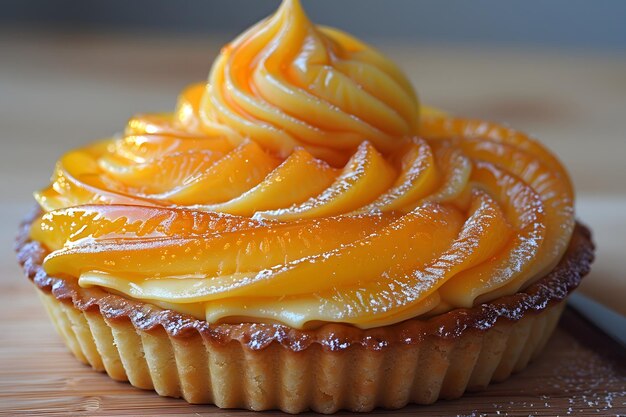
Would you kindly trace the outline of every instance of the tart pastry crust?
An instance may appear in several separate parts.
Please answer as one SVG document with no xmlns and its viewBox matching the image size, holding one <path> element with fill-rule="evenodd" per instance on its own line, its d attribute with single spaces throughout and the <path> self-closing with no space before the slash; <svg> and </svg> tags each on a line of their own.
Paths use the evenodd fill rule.
<svg viewBox="0 0 626 417">
<path fill-rule="evenodd" d="M 327 324 L 313 330 L 298 330 L 283 325 L 250 323 L 214 325 L 183 314 L 132 300 L 94 288 L 80 288 L 74 280 L 48 276 L 40 265 L 47 252 L 40 244 L 28 238 L 28 227 L 38 212 L 34 212 L 21 226 L 16 246 L 19 262 L 35 285 L 58 332 L 78 359 L 117 380 L 128 380 L 133 386 L 156 390 L 160 395 L 183 398 L 192 403 L 211 403 L 223 408 L 276 409 L 295 414 L 309 409 L 329 414 L 338 410 L 369 411 L 376 407 L 399 408 L 409 403 L 428 404 L 440 399 L 458 398 L 466 391 L 482 389 L 492 381 L 505 380 L 511 373 L 520 371 L 541 351 L 555 328 L 568 295 L 588 272 L 594 256 L 590 232 L 584 225 L 577 224 L 569 248 L 560 263 L 547 275 L 523 291 L 468 309 L 457 309 L 429 318 L 415 318 L 393 325 L 365 330 L 342 324 Z"/>
</svg>

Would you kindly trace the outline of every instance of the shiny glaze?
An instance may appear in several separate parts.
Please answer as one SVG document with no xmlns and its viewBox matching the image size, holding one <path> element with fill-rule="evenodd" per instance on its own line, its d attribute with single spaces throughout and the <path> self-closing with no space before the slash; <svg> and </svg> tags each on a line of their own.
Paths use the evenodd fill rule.
<svg viewBox="0 0 626 417">
<path fill-rule="evenodd" d="M 468 309 L 457 309 L 429 318 L 415 318 L 394 325 L 369 329 L 359 329 L 352 326 L 331 323 L 312 330 L 300 330 L 278 324 L 261 323 L 211 324 L 188 315 L 142 303 L 95 288 L 82 288 L 73 280 L 49 276 L 41 266 L 47 251 L 41 244 L 29 239 L 29 229 L 34 217 L 30 216 L 22 225 L 16 244 L 18 259 L 26 273 L 41 290 L 52 293 L 59 300 L 70 303 L 80 310 L 98 311 L 108 320 L 130 320 L 137 329 L 145 331 L 162 328 L 171 336 L 184 338 L 199 335 L 214 344 L 225 345 L 234 341 L 251 350 L 261 350 L 275 342 L 296 353 L 316 344 L 329 351 L 342 351 L 355 346 L 361 346 L 369 350 L 381 350 L 392 346 L 417 344 L 427 338 L 453 339 L 473 331 L 487 331 L 495 326 L 517 321 L 531 314 L 538 313 L 562 301 L 576 288 L 587 273 L 594 258 L 594 249 L 589 230 L 581 224 L 577 225 L 568 249 L 560 263 L 547 275 L 522 292 Z"/>
<path fill-rule="evenodd" d="M 377 327 L 475 305 L 523 290 L 555 267 L 565 252 L 574 228 L 573 191 L 566 171 L 550 152 L 523 133 L 493 123 L 455 118 L 421 107 L 410 84 L 398 68 L 371 47 L 339 31 L 312 25 L 296 0 L 285 0 L 279 10 L 226 46 L 212 68 L 208 82 L 190 86 L 182 94 L 174 114 L 139 115 L 130 120 L 122 137 L 106 140 L 65 154 L 58 163 L 50 186 L 35 195 L 45 213 L 32 223 L 31 236 L 49 251 L 42 264 L 47 274 L 75 280 L 82 287 L 97 287 L 215 323 L 230 322 L 282 323 L 295 328 L 318 327 L 328 322 L 347 323 L 362 328 Z"/>
</svg>

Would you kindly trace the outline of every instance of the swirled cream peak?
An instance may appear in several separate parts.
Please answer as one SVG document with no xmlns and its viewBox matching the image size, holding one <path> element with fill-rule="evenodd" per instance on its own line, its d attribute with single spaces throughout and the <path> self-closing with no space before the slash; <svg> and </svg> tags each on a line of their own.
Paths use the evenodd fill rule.
<svg viewBox="0 0 626 417">
<path fill-rule="evenodd" d="M 212 68 L 200 110 L 201 119 L 206 129 L 217 131 L 238 138 L 249 138 L 285 157 L 298 145 L 308 150 L 315 156 L 324 157 L 334 150 L 353 150 L 366 139 L 384 153 L 399 148 L 405 140 L 416 134 L 418 107 L 416 95 L 410 83 L 397 67 L 373 48 L 338 30 L 316 26 L 308 19 L 298 0 L 285 0 L 274 15 L 254 26 L 224 48 Z"/>
<path fill-rule="evenodd" d="M 565 252 L 574 226 L 573 191 L 565 169 L 551 153 L 524 133 L 495 124 L 421 112 L 419 126 L 416 96 L 398 69 L 370 48 L 339 31 L 312 26 L 296 1 L 286 0 L 275 15 L 257 25 L 226 47 L 213 67 L 208 83 L 195 84 L 182 91 L 175 113 L 138 115 L 130 120 L 123 135 L 68 152 L 57 163 L 51 185 L 35 195 L 45 213 L 32 224 L 31 236 L 49 251 L 43 265 L 46 273 L 77 280 L 80 286 L 93 286 L 215 322 L 244 320 L 280 322 L 298 328 L 331 321 L 369 328 L 476 304 L 521 290 L 555 266 Z"/>
</svg>

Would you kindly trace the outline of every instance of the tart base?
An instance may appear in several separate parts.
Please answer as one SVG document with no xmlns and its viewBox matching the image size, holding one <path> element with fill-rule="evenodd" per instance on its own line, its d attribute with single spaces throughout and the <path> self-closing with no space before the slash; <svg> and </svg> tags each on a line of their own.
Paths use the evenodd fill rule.
<svg viewBox="0 0 626 417">
<path fill-rule="evenodd" d="M 589 271 L 594 249 L 589 230 L 578 223 L 566 254 L 558 265 L 547 275 L 518 293 L 467 309 L 460 308 L 428 318 L 415 318 L 393 325 L 364 330 L 341 324 L 327 324 L 317 329 L 299 330 L 280 325 L 247 323 L 213 325 L 195 318 L 109 293 L 97 288 L 80 288 L 74 280 L 48 276 L 41 266 L 47 250 L 28 238 L 29 218 L 23 224 L 16 246 L 19 261 L 33 283 L 56 329 L 76 357 L 96 370 L 106 372 L 113 378 L 143 389 L 153 389 L 162 396 L 181 397 L 191 403 L 215 404 L 219 407 L 258 410 L 278 409 L 290 413 L 298 413 L 309 409 L 322 413 L 332 413 L 340 410 L 369 411 L 377 407 L 397 409 L 409 403 L 429 404 L 441 399 L 456 399 L 466 391 L 482 390 L 492 381 L 503 381 L 512 373 L 523 370 L 542 350 L 557 324 L 569 295 Z"/>
<path fill-rule="evenodd" d="M 426 337 L 417 344 L 391 346 L 379 351 L 356 345 L 342 351 L 331 351 L 314 344 L 302 351 L 295 352 L 278 344 L 272 344 L 263 350 L 251 351 L 235 341 L 223 345 L 210 342 L 198 334 L 181 338 L 171 336 L 162 328 L 147 330 L 136 329 L 129 320 L 108 320 L 95 310 L 82 311 L 40 290 L 39 295 L 56 329 L 72 352 L 80 361 L 108 374 L 114 379 L 129 382 L 136 387 L 155 390 L 159 395 L 182 398 L 191 403 L 210 403 L 222 408 L 243 408 L 253 410 L 279 409 L 289 413 L 298 413 L 309 409 L 322 413 L 332 413 L 342 409 L 353 411 L 369 411 L 377 407 L 396 409 L 411 403 L 429 404 L 441 399 L 456 399 L 466 391 L 482 390 L 491 382 L 505 380 L 511 373 L 521 371 L 543 349 L 557 324 L 566 302 L 555 303 L 538 314 L 530 314 L 517 321 L 500 321 L 486 331 L 473 330 L 457 338 Z"/>
</svg>

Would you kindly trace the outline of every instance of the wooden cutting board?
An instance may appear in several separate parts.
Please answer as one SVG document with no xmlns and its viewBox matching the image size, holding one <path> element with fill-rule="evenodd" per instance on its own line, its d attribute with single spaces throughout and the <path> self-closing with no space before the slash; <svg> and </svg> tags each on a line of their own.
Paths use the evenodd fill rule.
<svg viewBox="0 0 626 417">
<path fill-rule="evenodd" d="M 0 333 L 2 340 L 0 351 L 0 415 L 91 416 L 249 416 L 258 416 L 258 413 L 235 410 L 221 410 L 213 406 L 192 406 L 181 400 L 160 397 L 153 392 L 136 389 L 127 383 L 116 382 L 75 360 L 52 329 L 30 283 L 25 278 L 10 286 L 3 285 L 0 307 Z M 502 383 L 492 385 L 484 392 L 470 394 L 456 401 L 442 401 L 431 406 L 411 406 L 395 411 L 376 410 L 373 415 L 391 415 L 396 414 L 430 416 L 458 415 L 469 416 L 493 415 L 506 416 L 529 415 L 537 416 L 572 415 L 626 415 L 626 354 L 624 350 L 569 308 L 543 354 L 523 372 Z M 278 411 L 261 415 L 282 415 Z"/>
</svg>

